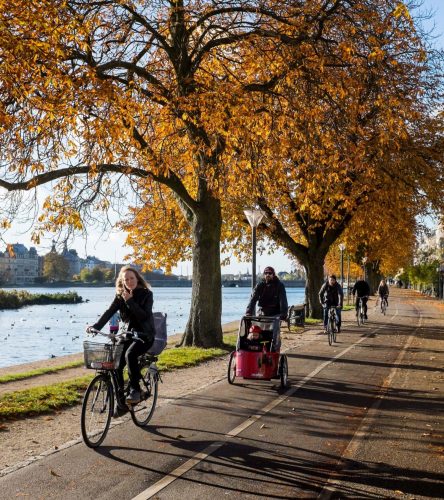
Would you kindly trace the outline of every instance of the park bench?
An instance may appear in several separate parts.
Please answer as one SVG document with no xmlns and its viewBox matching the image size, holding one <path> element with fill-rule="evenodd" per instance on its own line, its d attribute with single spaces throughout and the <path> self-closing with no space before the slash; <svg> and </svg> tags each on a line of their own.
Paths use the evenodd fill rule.
<svg viewBox="0 0 444 500">
<path fill-rule="evenodd" d="M 298 326 L 303 327 L 305 323 L 305 304 L 299 304 L 297 305 L 292 305 L 288 308 L 287 321 L 287 325 L 290 330 L 290 326 Z"/>
</svg>

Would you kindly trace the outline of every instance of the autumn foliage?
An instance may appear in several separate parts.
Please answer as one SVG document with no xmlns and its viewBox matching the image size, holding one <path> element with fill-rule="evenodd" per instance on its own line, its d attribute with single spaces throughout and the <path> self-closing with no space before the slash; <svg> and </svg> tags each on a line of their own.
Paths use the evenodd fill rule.
<svg viewBox="0 0 444 500">
<path fill-rule="evenodd" d="M 242 252 L 247 243 L 242 209 L 257 203 L 267 214 L 261 231 L 299 260 L 306 268 L 309 292 L 307 299 L 312 314 L 319 314 L 316 296 L 327 252 L 349 226 L 357 229 L 349 239 L 357 238 L 366 223 L 350 224 L 394 189 L 405 201 L 395 219 L 406 211 L 414 218 L 415 210 L 426 210 L 431 201 L 440 208 L 443 177 L 436 116 L 430 110 L 439 89 L 427 52 L 404 3 L 390 0 L 335 0 L 236 2 L 111 0 L 104 2 L 53 0 L 0 2 L 1 91 L 0 107 L 2 166 L 1 186 L 14 193 L 50 183 L 54 192 L 45 201 L 34 236 L 62 227 L 81 232 L 100 212 L 107 214 L 116 209 L 137 258 L 148 265 L 170 267 L 182 259 L 193 258 L 193 293 L 191 314 L 183 342 L 207 346 L 221 344 L 220 248 Z M 428 202 L 417 203 L 425 193 Z"/>
</svg>

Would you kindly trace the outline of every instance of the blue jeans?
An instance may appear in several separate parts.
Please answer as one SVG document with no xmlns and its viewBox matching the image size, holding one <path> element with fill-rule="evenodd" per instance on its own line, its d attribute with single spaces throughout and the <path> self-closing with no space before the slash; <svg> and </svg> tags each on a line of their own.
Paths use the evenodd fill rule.
<svg viewBox="0 0 444 500">
<path fill-rule="evenodd" d="M 331 305 L 327 305 L 324 308 L 323 314 L 324 328 L 326 328 L 328 323 L 328 314 L 330 306 Z M 337 323 L 340 327 L 341 323 L 341 309 L 337 308 L 336 309 Z"/>
</svg>

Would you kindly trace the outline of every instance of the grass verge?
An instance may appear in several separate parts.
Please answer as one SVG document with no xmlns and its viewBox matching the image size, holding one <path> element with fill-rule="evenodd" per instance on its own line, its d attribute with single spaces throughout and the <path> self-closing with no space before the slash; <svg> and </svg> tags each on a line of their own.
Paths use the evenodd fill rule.
<svg viewBox="0 0 444 500">
<path fill-rule="evenodd" d="M 93 375 L 68 381 L 9 393 L 6 393 L 0 397 L 0 418 L 3 420 L 41 414 L 49 413 L 59 409 L 77 404 L 81 398 L 81 394 L 86 388 Z"/>
<path fill-rule="evenodd" d="M 6 375 L 0 377 L 0 384 L 27 379 L 37 376 L 53 373 L 67 369 L 71 368 L 75 368 L 83 366 L 84 362 L 82 360 L 52 367 L 44 368 L 33 370 L 26 372 L 22 372 L 14 374 Z"/>
</svg>

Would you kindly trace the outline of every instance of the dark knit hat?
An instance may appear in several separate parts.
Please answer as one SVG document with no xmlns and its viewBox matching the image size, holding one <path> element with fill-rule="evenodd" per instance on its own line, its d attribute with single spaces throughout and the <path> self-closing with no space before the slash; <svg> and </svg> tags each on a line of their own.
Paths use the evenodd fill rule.
<svg viewBox="0 0 444 500">
<path fill-rule="evenodd" d="M 270 272 L 274 275 L 275 275 L 275 271 L 273 267 L 269 266 L 265 267 L 265 268 L 263 272 L 265 272 L 263 273 Z"/>
</svg>

